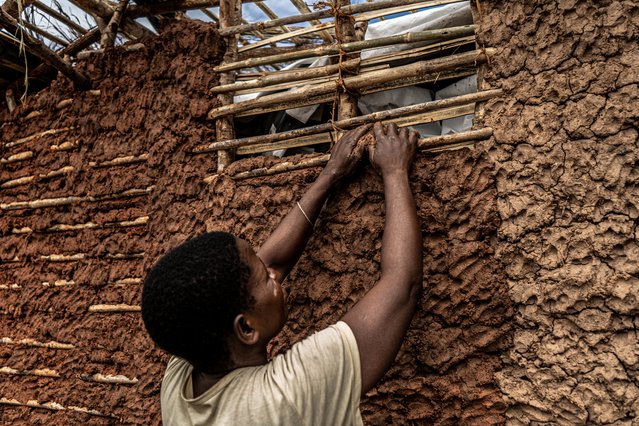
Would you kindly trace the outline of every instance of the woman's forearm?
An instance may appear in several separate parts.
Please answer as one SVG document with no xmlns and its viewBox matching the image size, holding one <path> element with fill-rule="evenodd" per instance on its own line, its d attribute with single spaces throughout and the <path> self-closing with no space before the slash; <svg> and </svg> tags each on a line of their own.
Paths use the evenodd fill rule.
<svg viewBox="0 0 639 426">
<path fill-rule="evenodd" d="M 259 250 L 257 254 L 268 267 L 274 269 L 281 283 L 299 259 L 313 231 L 313 225 L 318 217 L 334 183 L 334 178 L 327 173 L 321 173 L 317 180 L 312 184 L 298 202 L 294 203 L 289 212 Z"/>
</svg>

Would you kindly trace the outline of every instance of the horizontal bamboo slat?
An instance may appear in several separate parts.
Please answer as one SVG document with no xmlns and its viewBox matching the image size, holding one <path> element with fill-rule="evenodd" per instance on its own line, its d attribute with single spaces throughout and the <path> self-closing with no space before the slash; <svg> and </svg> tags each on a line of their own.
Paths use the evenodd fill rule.
<svg viewBox="0 0 639 426">
<path fill-rule="evenodd" d="M 80 141 L 78 140 L 74 140 L 76 141 L 70 141 L 64 142 L 58 145 L 51 145 L 49 148 L 51 151 L 56 152 L 72 150 L 80 145 Z"/>
<path fill-rule="evenodd" d="M 421 61 L 410 64 L 372 72 L 366 74 L 343 78 L 343 84 L 350 90 L 365 93 L 405 85 L 412 84 L 416 81 L 422 81 L 439 78 L 446 71 L 453 70 L 485 62 L 489 56 L 494 55 L 494 50 L 486 48 L 486 51 L 474 51 L 426 61 Z M 315 97 L 332 94 L 337 90 L 339 84 L 337 80 L 308 87 L 303 87 L 296 90 L 268 95 L 259 98 L 215 108 L 209 111 L 208 118 L 213 119 L 228 115 L 238 115 L 250 111 L 250 115 L 261 112 L 260 108 L 268 109 L 279 108 L 290 109 L 298 106 L 293 103 L 300 101 L 304 104 L 315 104 Z"/>
<path fill-rule="evenodd" d="M 202 154 L 221 149 L 237 148 L 286 140 L 332 131 L 334 127 L 341 129 L 351 129 L 364 124 L 392 119 L 415 114 L 458 106 L 470 103 L 479 102 L 500 96 L 504 93 L 499 89 L 492 89 L 466 95 L 462 95 L 446 99 L 433 101 L 389 110 L 381 111 L 336 122 L 333 124 L 327 123 L 279 133 L 256 136 L 212 143 L 205 148 L 193 152 L 193 154 Z"/>
<path fill-rule="evenodd" d="M 31 347 L 55 349 L 66 350 L 74 349 L 75 345 L 53 341 L 44 342 L 40 342 L 34 339 L 28 338 L 17 340 L 7 337 L 3 337 L 5 338 L 0 338 L 0 344 Z"/>
<path fill-rule="evenodd" d="M 97 304 L 89 307 L 88 311 L 91 313 L 117 313 L 140 312 L 142 307 L 136 305 L 118 304 Z"/>
<path fill-rule="evenodd" d="M 299 85 L 307 84 L 309 80 L 321 77 L 335 76 L 339 70 L 339 64 L 325 66 L 302 69 L 283 70 L 255 75 L 250 79 L 246 79 L 250 74 L 239 75 L 237 83 L 217 86 L 210 89 L 210 93 L 234 92 L 236 95 L 276 90 L 278 85 L 287 83 Z M 342 62 L 342 68 L 347 75 L 349 69 L 356 68 L 358 64 L 362 69 L 372 71 L 376 67 L 381 66 L 388 68 L 388 63 L 396 60 L 414 58 L 442 50 L 461 46 L 475 42 L 475 36 L 457 38 L 412 49 L 394 52 L 362 60 L 356 59 Z"/>
<path fill-rule="evenodd" d="M 494 132 L 490 127 L 478 130 L 474 130 L 450 135 L 421 138 L 418 143 L 418 149 L 422 152 L 437 152 L 448 147 L 457 148 L 459 144 L 476 141 L 485 140 L 491 137 Z M 259 168 L 252 170 L 240 172 L 230 177 L 236 180 L 239 180 L 256 177 L 261 177 L 313 167 L 324 166 L 330 158 L 330 154 L 325 154 L 303 159 L 297 162 L 286 161 L 271 167 Z M 204 181 L 210 184 L 215 180 L 216 175 L 205 177 Z"/>
<path fill-rule="evenodd" d="M 20 375 L 33 376 L 54 378 L 58 378 L 60 377 L 59 373 L 54 370 L 48 369 L 21 370 L 6 366 L 0 368 L 0 374 L 13 375 Z"/>
<path fill-rule="evenodd" d="M 18 290 L 22 288 L 23 287 L 18 284 L 0 284 L 0 290 Z"/>
<path fill-rule="evenodd" d="M 76 282 L 72 280 L 57 280 L 53 282 L 51 282 L 45 281 L 40 284 L 44 287 L 64 287 L 75 286 Z"/>
<path fill-rule="evenodd" d="M 353 23 L 360 22 L 367 22 L 374 19 L 394 14 L 407 12 L 426 7 L 434 7 L 457 2 L 459 0 L 437 0 L 433 1 L 423 2 L 404 5 L 399 5 L 395 4 L 389 7 L 375 11 L 370 11 L 357 15 L 352 15 Z M 319 23 L 293 31 L 289 33 L 279 34 L 242 47 L 238 49 L 239 53 L 264 46 L 286 40 L 294 36 L 300 36 L 327 30 L 331 29 L 335 27 L 335 20 L 327 22 Z"/>
<path fill-rule="evenodd" d="M 50 178 L 60 177 L 72 172 L 75 168 L 72 166 L 66 166 L 59 169 L 50 171 L 50 172 L 37 175 L 26 176 L 6 181 L 0 185 L 0 189 L 7 189 L 30 184 L 36 181 L 36 179 L 52 179 Z"/>
<path fill-rule="evenodd" d="M 12 398 L 0 397 L 0 405 L 8 406 L 27 407 L 37 409 L 44 409 L 54 411 L 65 411 L 65 410 L 83 413 L 89 415 L 117 419 L 116 415 L 108 414 L 104 414 L 96 410 L 83 407 L 73 406 L 67 406 L 67 407 L 55 402 L 40 402 L 36 400 L 29 400 L 26 402 L 21 402 Z"/>
<path fill-rule="evenodd" d="M 457 107 L 442 109 L 431 112 L 396 118 L 385 120 L 380 120 L 383 124 L 394 123 L 399 127 L 406 127 L 421 124 L 425 124 L 446 119 L 458 117 L 466 115 L 473 114 L 475 109 L 475 104 L 471 104 Z M 262 144 L 241 147 L 237 149 L 237 155 L 244 155 L 255 154 L 280 149 L 285 149 L 297 147 L 308 146 L 332 142 L 336 137 L 329 132 L 321 133 L 320 134 L 302 137 L 274 143 Z"/>
<path fill-rule="evenodd" d="M 96 373 L 97 374 L 90 375 L 84 374 L 80 376 L 82 380 L 94 382 L 99 383 L 116 384 L 125 385 L 132 385 L 137 384 L 139 380 L 136 378 L 131 379 L 123 375 L 112 375 Z"/>
<path fill-rule="evenodd" d="M 154 185 L 143 189 L 135 188 L 118 193 L 101 196 L 73 196 L 54 198 L 43 199 L 28 201 L 24 201 L 0 204 L 0 210 L 11 210 L 34 209 L 54 207 L 86 202 L 96 202 L 109 201 L 137 197 L 147 195 L 154 189 Z"/>
<path fill-rule="evenodd" d="M 98 229 L 123 228 L 145 226 L 148 224 L 149 216 L 142 216 L 129 221 L 111 222 L 107 222 L 102 224 L 98 224 L 91 222 L 80 224 L 59 224 L 40 229 L 33 229 L 29 227 L 13 228 L 11 232 L 14 234 L 26 234 L 35 233 L 61 232 L 78 231 L 88 229 Z"/>
<path fill-rule="evenodd" d="M 0 158 L 0 164 L 7 164 L 19 162 L 27 160 L 33 158 L 33 154 L 34 155 L 33 151 L 25 151 L 15 154 L 11 155 L 8 157 L 4 158 Z"/>
<path fill-rule="evenodd" d="M 9 148 L 23 144 L 35 139 L 50 135 L 54 135 L 67 132 L 74 129 L 74 127 L 63 127 L 65 128 L 51 129 L 36 133 L 26 137 L 10 142 L 3 144 L 3 148 Z"/>
<path fill-rule="evenodd" d="M 347 53 L 357 52 L 362 50 L 389 46 L 392 45 L 412 43 L 434 40 L 447 39 L 452 39 L 474 34 L 475 28 L 474 24 L 456 27 L 408 33 L 368 40 L 345 43 L 339 45 L 331 45 L 262 57 L 252 58 L 220 65 L 215 67 L 213 71 L 220 72 L 230 71 L 245 68 L 249 68 L 258 66 L 291 61 L 305 58 L 339 54 L 340 52 Z"/>
<path fill-rule="evenodd" d="M 139 155 L 132 155 L 120 157 L 115 158 L 98 163 L 99 162 L 89 162 L 89 166 L 96 168 L 103 168 L 133 164 L 144 162 L 148 160 L 149 156 L 147 153 Z"/>
<path fill-rule="evenodd" d="M 262 30 L 269 28 L 310 21 L 313 20 L 333 17 L 335 12 L 331 9 L 326 9 L 312 13 L 296 15 L 272 20 L 233 26 L 220 30 L 220 34 L 223 36 L 248 32 L 255 30 Z M 430 2 L 422 0 L 379 0 L 379 1 L 350 5 L 341 7 L 338 11 L 339 14 L 343 14 L 352 15 L 363 12 L 383 9 L 396 6 L 423 3 L 423 7 L 428 7 Z M 450 3 L 461 2 L 459 1 L 451 1 Z"/>
</svg>

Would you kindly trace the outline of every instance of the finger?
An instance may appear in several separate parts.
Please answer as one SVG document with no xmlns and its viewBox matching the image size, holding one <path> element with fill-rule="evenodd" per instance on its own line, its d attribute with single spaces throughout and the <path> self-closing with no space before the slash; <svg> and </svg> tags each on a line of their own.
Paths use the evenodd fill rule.
<svg viewBox="0 0 639 426">
<path fill-rule="evenodd" d="M 363 135 L 369 131 L 371 126 L 372 125 L 368 124 L 366 125 L 365 125 L 349 131 L 345 137 L 348 136 L 349 140 L 349 142 L 356 143 L 363 137 Z"/>
<path fill-rule="evenodd" d="M 418 143 L 420 136 L 419 132 L 415 131 L 416 130 L 411 130 L 409 138 L 409 141 L 411 144 L 416 146 Z"/>
<path fill-rule="evenodd" d="M 382 123 L 380 122 L 375 122 L 374 125 L 374 131 L 376 138 L 382 138 L 386 136 L 384 131 L 384 127 Z"/>
<path fill-rule="evenodd" d="M 398 129 L 396 124 L 395 123 L 391 123 L 387 126 L 388 128 L 388 133 L 391 135 L 398 135 Z"/>
<path fill-rule="evenodd" d="M 399 132 L 399 135 L 402 140 L 408 141 L 409 137 L 409 129 L 405 127 L 403 128 L 401 128 Z"/>
</svg>

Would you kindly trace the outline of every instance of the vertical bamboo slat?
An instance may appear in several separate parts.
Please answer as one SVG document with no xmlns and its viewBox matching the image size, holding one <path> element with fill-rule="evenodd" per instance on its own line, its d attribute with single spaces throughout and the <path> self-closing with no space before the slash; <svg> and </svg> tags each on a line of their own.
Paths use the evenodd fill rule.
<svg viewBox="0 0 639 426">
<path fill-rule="evenodd" d="M 241 0 L 222 0 L 220 3 L 219 13 L 220 29 L 222 29 L 240 24 L 241 19 L 242 5 Z M 235 135 L 232 116 L 221 117 L 216 120 L 216 137 L 217 141 L 229 140 L 234 139 Z M 234 34 L 226 37 L 227 49 L 223 59 L 223 63 L 233 62 L 237 60 L 238 40 L 239 34 Z M 233 150 L 226 150 L 218 152 L 218 172 L 220 172 L 233 161 L 234 154 Z M 235 71 L 231 70 L 220 74 L 220 84 L 231 84 L 235 82 Z M 233 103 L 233 92 L 222 93 L 217 96 L 220 105 L 228 105 Z"/>
<path fill-rule="evenodd" d="M 340 44 L 352 42 L 357 40 L 354 22 L 349 15 L 341 13 L 341 7 L 350 5 L 350 0 L 335 0 L 334 8 L 336 11 L 336 36 Z M 352 94 L 344 90 L 344 87 L 340 87 L 339 93 L 337 121 L 343 120 L 357 116 L 357 98 Z M 360 57 L 360 52 L 348 54 L 340 54 L 340 66 L 343 62 Z M 360 71 L 358 66 L 348 70 L 349 74 L 356 74 Z M 340 71 L 340 82 L 343 82 L 342 78 L 345 71 L 342 67 Z M 338 139 L 343 132 L 339 131 Z"/>
</svg>

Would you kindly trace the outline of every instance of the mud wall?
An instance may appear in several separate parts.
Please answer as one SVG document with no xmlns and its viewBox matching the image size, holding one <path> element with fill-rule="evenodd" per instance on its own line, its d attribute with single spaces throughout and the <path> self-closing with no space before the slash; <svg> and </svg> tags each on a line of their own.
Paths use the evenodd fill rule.
<svg viewBox="0 0 639 426">
<path fill-rule="evenodd" d="M 505 394 L 508 424 L 636 424 L 639 416 L 638 388 L 639 344 L 637 337 L 639 289 L 639 248 L 637 244 L 638 190 L 638 164 L 639 46 L 638 42 L 639 6 L 634 1 L 535 1 L 523 2 L 481 1 L 479 41 L 483 45 L 498 48 L 498 53 L 483 75 L 485 87 L 503 87 L 507 95 L 484 105 L 482 123 L 495 128 L 495 138 L 484 146 L 495 164 L 498 210 L 501 221 L 495 250 L 506 267 L 509 294 L 515 306 L 513 346 L 504 357 L 505 367 L 497 374 L 500 390 Z"/>
<path fill-rule="evenodd" d="M 76 93 L 63 78 L 3 120 L 0 184 L 25 178 L 1 189 L 0 339 L 0 379 L 0 422 L 14 424 L 112 424 L 159 424 L 159 387 L 166 358 L 145 335 L 137 307 L 144 273 L 161 254 L 190 236 L 209 230 L 227 230 L 259 246 L 317 175 L 317 169 L 237 182 L 222 174 L 208 183 L 203 179 L 216 171 L 216 156 L 191 156 L 191 148 L 214 139 L 213 126 L 202 118 L 213 103 L 206 90 L 217 82 L 210 68 L 217 62 L 221 47 L 212 29 L 196 24 L 180 24 L 139 52 L 110 51 L 79 65 L 96 80 L 100 94 Z M 431 156 L 419 155 L 411 179 L 424 235 L 425 296 L 394 367 L 361 404 L 367 424 L 501 424 L 506 408 L 494 376 L 502 368 L 500 355 L 508 348 L 511 310 L 505 278 L 493 248 L 499 224 L 492 165 L 483 151 L 462 150 Z M 270 348 L 273 355 L 312 332 L 334 322 L 378 279 L 383 217 L 383 188 L 379 177 L 367 166 L 355 177 L 344 185 L 327 204 L 304 256 L 286 283 L 291 311 L 289 323 Z M 231 171 L 279 161 L 263 157 L 234 163 Z M 99 304 L 134 312 L 95 312 Z M 62 198 L 55 206 L 27 202 Z M 8 404 L 35 401 L 46 409 Z M 65 129 L 56 134 L 41 134 L 48 129 Z M 87 415 L 73 406 L 97 411 Z"/>
</svg>

